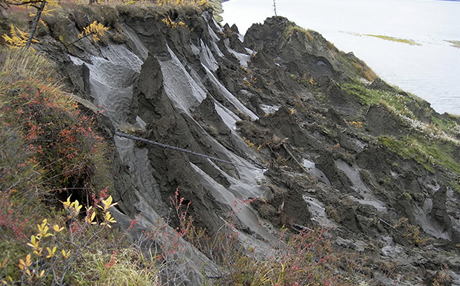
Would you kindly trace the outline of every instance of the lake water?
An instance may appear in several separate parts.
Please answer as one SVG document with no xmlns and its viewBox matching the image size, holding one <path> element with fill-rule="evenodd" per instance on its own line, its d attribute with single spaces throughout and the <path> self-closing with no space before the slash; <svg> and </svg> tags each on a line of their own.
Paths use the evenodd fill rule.
<svg viewBox="0 0 460 286">
<path fill-rule="evenodd" d="M 460 41 L 460 1 L 412 0 L 276 0 L 277 15 L 286 17 L 301 27 L 320 32 L 326 39 L 335 44 L 337 48 L 346 52 L 351 52 L 364 61 L 384 80 L 428 101 L 436 111 L 460 115 L 460 50 L 447 41 Z M 223 3 L 224 12 L 223 14 L 224 22 L 231 25 L 235 23 L 243 34 L 254 23 L 262 23 L 266 18 L 274 15 L 273 0 L 232 0 Z M 420 45 L 410 45 L 369 36 L 365 34 L 380 35 L 412 40 Z"/>
</svg>

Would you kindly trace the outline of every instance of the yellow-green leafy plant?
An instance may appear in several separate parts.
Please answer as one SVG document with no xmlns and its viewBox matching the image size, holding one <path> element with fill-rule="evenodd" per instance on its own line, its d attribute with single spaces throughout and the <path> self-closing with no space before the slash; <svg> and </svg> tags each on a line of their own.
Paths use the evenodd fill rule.
<svg viewBox="0 0 460 286">
<path fill-rule="evenodd" d="M 31 250 L 24 258 L 20 258 L 18 264 L 18 268 L 20 272 L 18 276 L 8 275 L 7 281 L 12 282 L 19 282 L 29 284 L 38 284 L 45 283 L 52 280 L 52 284 L 60 284 L 61 280 L 69 273 L 78 261 L 79 257 L 85 252 L 87 247 L 94 243 L 104 231 L 106 227 L 111 228 L 111 224 L 116 222 L 111 215 L 109 209 L 117 204 L 112 202 L 112 196 L 104 198 L 102 197 L 94 201 L 99 211 L 97 216 L 97 210 L 92 206 L 86 207 L 86 214 L 83 219 L 80 219 L 82 206 L 77 199 L 72 202 L 69 197 L 62 204 L 67 214 L 67 219 L 68 229 L 57 223 L 50 223 L 46 218 L 36 225 L 36 230 L 31 236 L 27 245 Z M 103 190 L 101 194 L 105 195 L 107 190 Z"/>
<path fill-rule="evenodd" d="M 83 28 L 83 30 L 78 36 L 79 40 L 87 37 L 92 36 L 93 41 L 96 42 L 100 41 L 100 37 L 104 37 L 106 30 L 107 32 L 109 28 L 104 26 L 103 24 L 96 21 L 95 21 L 89 25 L 88 26 Z"/>
<path fill-rule="evenodd" d="M 2 36 L 6 43 L 8 47 L 12 48 L 16 48 L 25 47 L 30 34 L 22 31 L 18 28 L 13 25 L 10 25 L 10 35 L 6 34 L 3 34 Z M 33 39 L 32 40 L 33 43 L 38 43 L 38 41 Z"/>
<path fill-rule="evenodd" d="M 183 22 L 181 21 L 174 21 L 168 16 L 167 18 L 163 18 L 162 21 L 167 27 L 172 27 L 170 28 L 175 29 L 179 27 L 183 28 L 188 26 Z"/>
<path fill-rule="evenodd" d="M 208 5 L 208 1 L 206 0 L 157 0 L 156 2 L 159 6 L 168 5 L 185 5 L 196 4 L 200 6 Z"/>
</svg>

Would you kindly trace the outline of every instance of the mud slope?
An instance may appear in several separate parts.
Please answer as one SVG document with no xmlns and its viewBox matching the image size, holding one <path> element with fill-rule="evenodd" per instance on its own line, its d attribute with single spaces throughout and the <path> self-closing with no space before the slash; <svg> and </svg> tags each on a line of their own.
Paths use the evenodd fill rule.
<svg viewBox="0 0 460 286">
<path fill-rule="evenodd" d="M 127 221 L 138 215 L 139 228 L 148 228 L 160 218 L 174 217 L 169 200 L 176 190 L 191 204 L 191 212 L 197 224 L 214 233 L 225 223 L 229 213 L 234 210 L 237 217 L 236 230 L 263 249 L 277 238 L 277 229 L 282 226 L 335 227 L 329 232 L 337 247 L 352 249 L 401 264 L 393 278 L 383 279 L 382 284 L 423 284 L 446 265 L 454 276 L 460 273 L 459 249 L 455 245 L 460 243 L 460 207 L 457 163 L 432 157 L 429 152 L 403 151 L 416 144 L 408 138 L 430 138 L 428 144 L 443 144 L 447 158 L 459 158 L 459 128 L 456 124 L 429 137 L 425 126 L 436 127 L 448 118 L 435 113 L 427 103 L 387 85 L 376 76 L 367 65 L 352 55 L 341 52 L 316 32 L 303 30 L 283 17 L 274 17 L 250 28 L 244 38 L 228 26 L 222 27 L 214 21 L 210 12 L 198 13 L 195 9 L 151 10 L 134 11 L 123 6 L 110 10 L 117 17 L 103 46 L 86 38 L 67 48 L 50 34 L 42 37 L 40 49 L 50 54 L 68 76 L 69 83 L 80 97 L 88 99 L 94 109 L 104 110 L 101 125 L 108 133 L 118 152 L 114 161 L 115 192 L 119 207 L 118 221 Z M 212 161 L 205 158 L 115 136 L 115 130 L 229 161 L 238 165 Z M 212 276 L 213 265 L 188 245 L 192 259 L 189 263 L 198 269 L 207 264 L 206 275 Z M 77 15 L 61 20 L 68 34 L 78 34 L 81 27 Z M 417 236 L 405 235 L 403 229 L 394 226 L 402 222 L 421 231 Z M 193 285 L 200 285 L 204 279 L 200 271 L 183 278 Z M 105 21 L 95 11 L 88 19 Z M 241 199 L 256 198 L 253 205 L 243 204 Z M 175 227 L 176 219 L 171 219 L 170 226 Z M 401 102 L 406 108 L 398 109 Z"/>
</svg>

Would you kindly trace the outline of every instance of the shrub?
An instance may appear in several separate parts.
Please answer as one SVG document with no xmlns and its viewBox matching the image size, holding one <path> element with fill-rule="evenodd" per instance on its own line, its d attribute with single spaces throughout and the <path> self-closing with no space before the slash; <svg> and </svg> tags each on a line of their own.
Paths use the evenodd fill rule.
<svg viewBox="0 0 460 286">
<path fill-rule="evenodd" d="M 88 193 L 95 187 L 101 189 L 110 184 L 107 180 L 100 181 L 107 173 L 108 169 L 104 157 L 107 147 L 100 136 L 96 133 L 93 118 L 83 114 L 71 97 L 60 90 L 53 65 L 39 54 L 20 50 L 16 51 L 7 51 L 0 81 L 2 122 L 3 129 L 9 129 L 9 137 L 0 141 L 9 148 L 9 152 L 13 154 L 20 150 L 25 151 L 19 161 L 17 157 L 11 156 L 4 157 L 17 162 L 8 162 L 7 167 L 3 172 L 10 173 L 18 166 L 22 168 L 22 178 L 16 174 L 16 178 L 24 181 L 33 175 L 36 184 L 39 176 L 41 184 L 47 186 L 48 192 L 54 193 L 65 189 L 72 190 L 79 190 Z"/>
<path fill-rule="evenodd" d="M 235 226 L 236 216 L 235 212 L 240 211 L 239 205 L 247 205 L 255 200 L 239 200 L 234 202 L 234 210 L 229 213 L 225 220 L 226 221 L 216 233 L 211 235 L 205 230 L 196 228 L 193 224 L 193 219 L 187 214 L 191 203 L 184 204 L 184 198 L 180 198 L 177 190 L 174 198 L 170 198 L 179 220 L 179 226 L 176 230 L 177 236 L 186 239 L 211 259 L 222 267 L 221 273 L 214 282 L 215 285 L 356 285 L 360 282 L 369 280 L 369 276 L 372 271 L 382 267 L 357 253 L 335 249 L 327 236 L 328 230 L 322 229 L 290 232 L 285 227 L 279 235 L 279 240 L 268 249 L 262 249 L 249 247 Z M 177 239 L 165 235 L 159 230 L 151 232 L 164 235 L 155 237 L 160 241 L 170 243 L 170 246 L 161 250 L 167 255 L 173 250 L 177 250 Z"/>
<path fill-rule="evenodd" d="M 53 65 L 45 58 L 39 54 L 21 49 L 11 50 L 2 49 L 0 80 L 0 197 L 0 226 L 3 230 L 0 234 L 0 252 L 8 254 L 0 263 L 0 283 L 15 285 L 19 283 L 25 285 L 70 283 L 72 274 L 78 273 L 85 262 L 82 254 L 90 249 L 103 249 L 103 253 L 112 253 L 113 245 L 124 241 L 124 237 L 109 229 L 110 223 L 115 222 L 107 210 L 112 204 L 106 195 L 106 188 L 99 198 L 96 192 L 102 186 L 111 185 L 107 161 L 104 157 L 108 148 L 96 132 L 93 120 L 78 109 L 76 104 L 69 95 L 61 91 Z M 64 204 L 64 209 L 57 199 L 71 193 L 74 198 L 85 204 L 85 213 L 79 211 L 83 206 L 76 202 Z M 100 211 L 96 211 L 96 206 L 91 206 L 92 202 L 101 206 Z M 97 221 L 101 225 L 92 225 Z"/>
</svg>

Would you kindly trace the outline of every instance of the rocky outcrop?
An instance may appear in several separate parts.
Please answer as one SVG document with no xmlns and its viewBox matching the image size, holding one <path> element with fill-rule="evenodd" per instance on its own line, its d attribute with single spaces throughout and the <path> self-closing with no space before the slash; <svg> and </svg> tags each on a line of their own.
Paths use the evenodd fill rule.
<svg viewBox="0 0 460 286">
<path fill-rule="evenodd" d="M 342 53 L 315 31 L 305 31 L 283 17 L 273 17 L 249 29 L 242 43 L 236 27 L 220 27 L 209 11 L 199 12 L 193 9 L 135 10 L 123 5 L 113 10 L 115 20 L 112 25 L 125 41 L 115 43 L 113 37 L 102 46 L 85 39 L 70 47 L 63 47 L 58 36 L 48 34 L 39 49 L 52 54 L 79 95 L 92 101 L 94 110 L 104 110 L 102 123 L 117 151 L 114 161 L 115 197 L 119 204 L 118 221 L 127 223 L 130 217 L 139 216 L 139 231 L 149 229 L 162 217 L 174 228 L 179 224 L 169 202 L 175 191 L 191 203 L 190 212 L 198 225 L 213 233 L 226 223 L 229 213 L 235 213 L 235 229 L 262 246 L 276 239 L 276 227 L 286 226 L 295 231 L 302 227 L 334 227 L 329 236 L 338 249 L 349 248 L 404 265 L 390 280 L 381 279 L 382 284 L 405 283 L 415 285 L 447 264 L 452 271 L 460 271 L 456 262 L 445 258 L 451 254 L 458 254 L 460 206 L 454 182 L 458 177 L 455 167 L 432 163 L 427 155 L 420 160 L 405 153 L 398 153 L 392 144 L 406 148 L 411 142 L 402 140 L 412 134 L 424 135 L 387 105 L 368 101 L 361 93 L 389 93 L 393 96 L 411 98 L 379 80 L 364 63 L 352 55 Z M 130 139 L 114 136 L 113 129 L 235 163 L 231 164 L 148 144 L 137 144 Z M 408 108 L 415 111 L 412 121 L 433 123 L 432 118 L 444 118 L 425 105 L 414 100 Z M 207 265 L 206 276 L 218 268 L 204 257 L 196 254 L 199 259 L 190 261 L 197 270 Z M 197 285 L 204 281 L 203 274 L 196 270 L 188 276 L 186 283 Z M 80 24 L 68 22 L 68 34 L 77 34 Z M 455 143 L 444 143 L 456 153 L 460 148 Z M 253 205 L 240 203 L 249 198 L 254 199 Z M 191 257 L 198 251 L 187 245 Z"/>
</svg>

